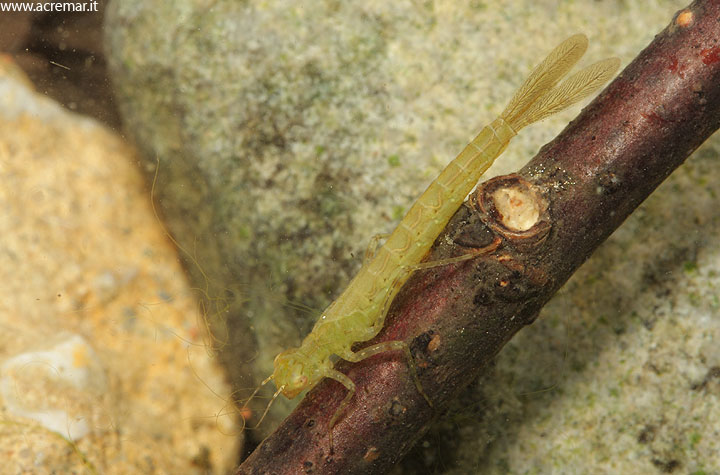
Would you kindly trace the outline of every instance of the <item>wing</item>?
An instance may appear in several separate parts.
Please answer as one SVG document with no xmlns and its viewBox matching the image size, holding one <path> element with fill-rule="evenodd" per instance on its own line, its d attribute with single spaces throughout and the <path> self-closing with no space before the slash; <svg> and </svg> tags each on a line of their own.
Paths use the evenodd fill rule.
<svg viewBox="0 0 720 475">
<path fill-rule="evenodd" d="M 521 128 L 562 110 L 589 95 L 601 86 L 614 75 L 620 64 L 620 60 L 616 58 L 609 58 L 598 62 L 576 73 L 564 81 L 558 86 L 541 95 L 527 110 L 520 119 L 516 126 Z"/>
<path fill-rule="evenodd" d="M 583 34 L 577 34 L 568 38 L 556 47 L 534 70 L 515 94 L 501 116 L 509 124 L 515 123 L 538 98 L 556 85 L 567 73 L 572 67 L 584 54 L 588 45 L 588 38 Z"/>
<path fill-rule="evenodd" d="M 524 127 L 559 111 L 586 97 L 610 79 L 621 64 L 618 58 L 609 58 L 598 62 L 569 77 L 558 86 L 559 82 L 586 51 L 588 42 L 584 34 L 577 34 L 568 38 L 555 48 L 534 70 L 512 99 L 501 116 L 516 132 Z"/>
</svg>

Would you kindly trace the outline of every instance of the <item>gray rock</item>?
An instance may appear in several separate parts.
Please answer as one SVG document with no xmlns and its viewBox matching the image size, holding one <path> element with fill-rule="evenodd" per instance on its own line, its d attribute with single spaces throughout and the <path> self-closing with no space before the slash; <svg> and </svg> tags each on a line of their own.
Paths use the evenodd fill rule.
<svg viewBox="0 0 720 475">
<path fill-rule="evenodd" d="M 270 370 L 275 353 L 300 341 L 321 309 L 341 291 L 359 266 L 370 236 L 390 230 L 421 190 L 481 127 L 496 115 L 538 59 L 569 34 L 583 30 L 590 38 L 589 62 L 615 54 L 627 64 L 685 2 L 665 0 L 650 8 L 634 2 L 414 2 L 170 2 L 125 0 L 108 5 L 107 46 L 119 102 L 129 131 L 146 155 L 148 175 L 153 177 L 157 158 L 160 163 L 155 192 L 171 230 L 185 250 L 198 286 L 208 293 L 218 346 L 242 399 Z M 700 423 L 720 407 L 700 389 L 687 396 L 688 380 L 701 385 L 718 355 L 710 343 L 718 329 L 710 323 L 717 310 L 713 292 L 720 266 L 710 243 L 719 230 L 709 203 L 708 185 L 696 177 L 718 174 L 707 156 L 698 156 L 696 168 L 684 167 L 581 269 L 535 323 L 509 344 L 485 385 L 470 389 L 406 462 L 403 470 L 421 472 L 431 468 L 450 473 L 600 472 L 642 473 L 679 462 L 686 472 L 716 467 L 712 429 Z M 521 133 L 490 174 L 505 173 L 521 166 L 577 113 L 577 107 Z M 258 357 L 247 365 L 232 352 L 256 344 Z M 677 236 L 690 230 L 710 237 L 700 240 Z M 650 364 L 663 360 L 660 378 Z M 689 337 L 677 339 L 678 324 Z M 676 408 L 690 408 L 685 420 Z M 279 403 L 275 418 L 288 409 Z"/>
</svg>

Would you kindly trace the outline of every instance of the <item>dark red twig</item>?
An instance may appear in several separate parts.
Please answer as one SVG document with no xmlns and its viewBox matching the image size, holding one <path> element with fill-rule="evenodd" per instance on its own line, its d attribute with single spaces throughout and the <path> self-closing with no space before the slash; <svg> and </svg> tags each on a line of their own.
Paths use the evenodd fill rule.
<svg viewBox="0 0 720 475">
<path fill-rule="evenodd" d="M 385 353 L 353 365 L 341 363 L 338 368 L 349 375 L 358 388 L 350 406 L 334 428 L 334 453 L 329 450 L 328 423 L 346 390 L 329 379 L 320 383 L 268 439 L 240 466 L 237 473 L 382 473 L 400 459 L 418 440 L 451 398 L 469 383 L 519 329 L 532 322 L 549 298 L 611 233 L 677 167 L 720 126 L 720 2 L 699 0 L 675 16 L 670 24 L 575 121 L 516 174 L 496 178 L 483 184 L 452 220 L 432 251 L 430 260 L 467 253 L 467 248 L 484 247 L 498 237 L 502 242 L 495 251 L 471 261 L 416 273 L 393 303 L 386 327 L 376 341 L 401 339 L 411 342 L 423 387 L 436 406 L 430 408 L 409 377 L 403 354 Z"/>
</svg>

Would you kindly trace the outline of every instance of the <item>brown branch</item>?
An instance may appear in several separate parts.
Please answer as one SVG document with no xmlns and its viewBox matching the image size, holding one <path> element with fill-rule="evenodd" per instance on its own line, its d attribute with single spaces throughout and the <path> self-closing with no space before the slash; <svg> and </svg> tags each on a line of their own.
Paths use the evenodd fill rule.
<svg viewBox="0 0 720 475">
<path fill-rule="evenodd" d="M 349 408 L 334 428 L 334 453 L 329 450 L 328 423 L 346 390 L 331 380 L 321 382 L 283 423 L 239 468 L 237 473 L 379 473 L 387 470 L 413 446 L 452 398 L 473 379 L 519 329 L 533 321 L 544 304 L 597 247 L 677 167 L 720 125 L 720 2 L 700 0 L 678 14 L 671 23 L 576 120 L 516 174 L 496 178 L 484 183 L 456 214 L 430 254 L 429 260 L 468 253 L 467 248 L 479 248 L 500 237 L 501 245 L 491 253 L 463 263 L 418 272 L 403 289 L 392 306 L 386 327 L 376 340 L 403 340 L 410 341 L 424 389 L 435 404 L 430 408 L 409 377 L 403 354 L 385 353 L 353 365 L 342 363 L 337 367 L 349 375 L 358 388 Z"/>
</svg>

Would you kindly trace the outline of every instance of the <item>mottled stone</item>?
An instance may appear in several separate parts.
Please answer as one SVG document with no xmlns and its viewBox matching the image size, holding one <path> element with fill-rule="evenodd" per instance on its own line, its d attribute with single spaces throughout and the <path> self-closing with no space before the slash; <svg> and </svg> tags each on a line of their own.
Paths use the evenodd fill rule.
<svg viewBox="0 0 720 475">
<path fill-rule="evenodd" d="M 91 429 L 89 422 L 95 403 L 108 389 L 103 367 L 92 347 L 80 335 L 70 335 L 54 346 L 42 351 L 30 351 L 16 355 L 4 361 L 0 367 L 0 395 L 10 416 L 34 420 L 50 431 L 59 433 L 74 442 L 87 435 Z"/>
<path fill-rule="evenodd" d="M 150 176 L 160 158 L 157 193 L 174 234 L 193 258 L 188 268 L 204 269 L 197 282 L 227 303 L 230 289 L 238 298 L 214 324 L 227 323 L 225 359 L 242 397 L 250 394 L 248 373 L 254 371 L 256 384 L 270 372 L 272 358 L 279 350 L 298 343 L 318 313 L 343 288 L 359 266 L 369 237 L 392 228 L 422 189 L 480 128 L 497 114 L 539 58 L 568 35 L 582 30 L 590 39 L 587 63 L 615 54 L 626 65 L 685 2 L 666 0 L 647 4 L 620 1 L 422 2 L 220 2 L 112 2 L 108 12 L 107 46 L 119 100 L 130 133 L 144 151 Z M 713 286 L 720 264 L 711 244 L 718 226 L 710 206 L 715 165 L 710 151 L 691 160 L 610 239 L 545 310 L 539 320 L 511 342 L 483 389 L 463 394 L 456 414 L 450 413 L 403 464 L 406 471 L 426 472 L 429 466 L 448 473 L 550 473 L 640 473 L 679 466 L 684 471 L 715 469 L 716 436 L 705 415 L 718 411 L 716 391 L 688 389 L 690 384 L 717 384 L 708 361 L 718 360 L 712 349 Z M 521 133 L 489 175 L 519 168 L 579 111 L 575 107 Z M 258 355 L 250 369 L 231 351 L 247 347 L 245 328 L 253 328 Z M 646 426 L 656 427 L 654 443 L 639 443 Z M 662 378 L 655 377 L 651 364 L 660 354 L 664 360 Z M 693 262 L 695 273 L 685 271 L 684 261 Z M 675 405 L 691 412 L 681 417 Z M 677 331 L 693 335 L 679 340 Z"/>
<path fill-rule="evenodd" d="M 202 317 L 198 314 L 195 297 L 177 261 L 177 254 L 152 211 L 142 178 L 135 167 L 135 154 L 119 137 L 94 121 L 72 113 L 33 90 L 11 62 L 0 63 L 0 193 L 0 329 L 0 445 L 3 451 L 0 473 L 224 473 L 236 462 L 239 440 L 235 413 L 227 410 L 230 391 L 216 361 L 208 355 Z"/>
</svg>

